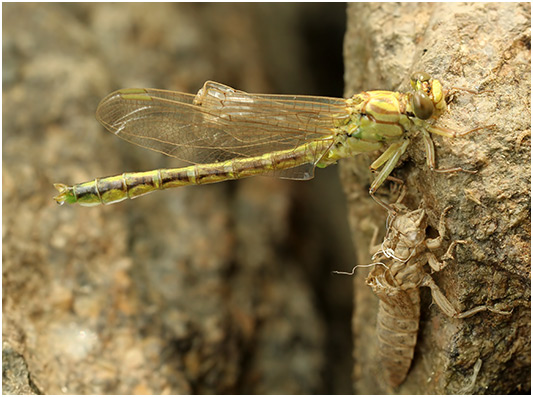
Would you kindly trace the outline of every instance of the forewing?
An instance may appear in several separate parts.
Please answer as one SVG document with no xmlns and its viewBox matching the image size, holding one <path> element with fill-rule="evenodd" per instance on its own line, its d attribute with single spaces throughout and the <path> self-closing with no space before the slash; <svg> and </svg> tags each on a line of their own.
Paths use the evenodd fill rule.
<svg viewBox="0 0 533 397">
<path fill-rule="evenodd" d="M 103 100 L 97 108 L 97 118 L 107 129 L 122 138 L 143 147 L 192 163 L 212 163 L 237 158 L 258 156 L 275 151 L 292 149 L 312 140 L 332 141 L 332 129 L 349 116 L 344 99 L 304 96 L 248 94 L 214 82 L 207 82 L 196 96 L 178 92 L 150 89 L 129 89 L 116 91 Z M 312 177 L 312 165 L 301 169 L 278 173 L 278 176 L 301 179 Z M 317 153 L 315 161 L 324 153 Z"/>
</svg>

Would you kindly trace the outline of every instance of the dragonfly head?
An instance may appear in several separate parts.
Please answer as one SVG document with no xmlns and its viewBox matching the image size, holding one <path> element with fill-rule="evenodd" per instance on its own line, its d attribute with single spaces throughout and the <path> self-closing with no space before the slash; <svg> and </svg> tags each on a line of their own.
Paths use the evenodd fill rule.
<svg viewBox="0 0 533 397">
<path fill-rule="evenodd" d="M 427 120 L 435 114 L 443 110 L 446 106 L 444 93 L 440 81 L 436 79 L 432 79 L 430 75 L 424 72 L 416 72 L 411 75 L 410 81 L 412 87 L 415 92 L 412 97 L 411 104 L 414 113 L 416 117 L 423 120 Z"/>
</svg>

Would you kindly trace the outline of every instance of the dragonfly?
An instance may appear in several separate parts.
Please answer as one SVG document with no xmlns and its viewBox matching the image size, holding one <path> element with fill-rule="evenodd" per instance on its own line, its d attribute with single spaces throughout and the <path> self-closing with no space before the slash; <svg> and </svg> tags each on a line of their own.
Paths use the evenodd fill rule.
<svg viewBox="0 0 533 397">
<path fill-rule="evenodd" d="M 430 133 L 452 138 L 466 135 L 483 127 L 461 132 L 434 125 L 435 120 L 446 110 L 446 93 L 440 81 L 423 72 L 416 72 L 410 78 L 412 91 L 407 93 L 380 90 L 361 92 L 348 99 L 311 96 L 251 94 L 208 80 L 196 95 L 168 90 L 136 88 L 115 91 L 103 99 L 98 106 L 96 116 L 106 129 L 123 139 L 140 146 L 188 162 L 187 166 L 140 172 L 128 172 L 113 176 L 99 178 L 70 186 L 60 183 L 53 184 L 59 192 L 54 198 L 58 204 L 78 204 L 85 206 L 116 203 L 160 190 L 189 185 L 199 185 L 260 175 L 269 175 L 290 179 L 305 180 L 313 178 L 315 167 L 322 168 L 357 154 L 382 150 L 381 154 L 369 167 L 374 171 L 379 171 L 368 190 L 375 201 L 391 209 L 374 195 L 397 165 L 417 130 L 421 131 L 425 146 L 428 165 L 432 170 L 446 172 L 462 170 L 462 168 L 436 169 L 435 152 Z"/>
</svg>

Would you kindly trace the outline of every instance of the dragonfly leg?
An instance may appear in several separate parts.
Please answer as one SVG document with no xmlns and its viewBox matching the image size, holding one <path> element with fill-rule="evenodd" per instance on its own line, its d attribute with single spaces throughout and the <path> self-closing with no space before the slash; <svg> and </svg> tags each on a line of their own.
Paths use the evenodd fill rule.
<svg viewBox="0 0 533 397">
<path fill-rule="evenodd" d="M 377 190 L 389 176 L 396 166 L 409 144 L 409 140 L 407 139 L 401 142 L 394 143 L 379 157 L 370 165 L 371 169 L 375 170 L 383 165 L 383 167 L 372 183 L 369 192 L 371 196 L 376 202 L 387 210 L 395 214 L 396 210 L 392 207 L 374 195 Z"/>
<path fill-rule="evenodd" d="M 401 201 L 405 195 L 406 189 L 405 191 L 404 181 L 401 179 L 391 175 L 387 176 L 386 180 L 394 183 L 391 187 L 391 196 L 395 196 L 396 195 L 399 190 L 401 192 L 398 196 L 397 203 L 401 202 Z M 376 170 L 370 170 L 374 173 L 378 173 L 378 171 Z M 395 215 L 398 211 L 392 211 Z M 389 208 L 393 208 L 392 206 Z"/>
<path fill-rule="evenodd" d="M 384 164 L 391 159 L 398 150 L 402 143 L 403 142 L 395 142 L 390 145 L 370 166 L 371 171 L 373 172 L 377 172 L 377 168 L 378 169 Z"/>
<path fill-rule="evenodd" d="M 479 127 L 469 130 L 461 132 L 458 132 L 454 130 L 448 129 L 443 127 L 431 126 L 426 127 L 429 132 L 439 135 L 451 138 L 462 137 L 483 129 L 488 129 L 496 127 L 493 123 L 492 125 L 483 126 Z"/>
<path fill-rule="evenodd" d="M 370 194 L 373 200 L 382 207 L 388 212 L 392 214 L 392 215 L 396 215 L 397 213 L 397 211 L 389 204 L 385 202 L 374 194 L 375 193 L 370 192 Z"/>
<path fill-rule="evenodd" d="M 455 87 L 455 86 L 449 88 L 446 93 L 446 96 L 448 96 L 450 91 L 454 90 L 458 91 L 462 91 L 467 92 L 471 94 L 476 95 L 487 93 L 494 93 L 494 91 L 492 90 L 480 90 L 478 91 L 462 87 Z"/>
<path fill-rule="evenodd" d="M 391 175 L 387 176 L 386 180 L 396 183 L 398 185 L 403 186 L 404 182 L 402 179 L 395 177 Z M 371 169 L 371 172 L 374 173 L 378 173 L 378 171 L 373 169 Z"/>
<path fill-rule="evenodd" d="M 396 166 L 404 152 L 405 152 L 410 141 L 406 139 L 402 142 L 394 143 L 377 159 L 371 164 L 370 168 L 374 170 L 380 167 L 384 164 L 384 166 L 379 173 L 372 183 L 369 191 L 372 196 L 377 190 L 389 176 Z"/>
<path fill-rule="evenodd" d="M 426 152 L 426 156 L 427 164 L 431 171 L 442 173 L 462 172 L 466 172 L 475 174 L 478 171 L 474 170 L 468 170 L 461 167 L 443 168 L 437 168 L 436 165 L 435 150 L 433 142 L 428 132 L 424 128 L 422 131 L 422 135 Z M 434 132 L 435 127 L 428 128 L 429 132 Z"/>
</svg>

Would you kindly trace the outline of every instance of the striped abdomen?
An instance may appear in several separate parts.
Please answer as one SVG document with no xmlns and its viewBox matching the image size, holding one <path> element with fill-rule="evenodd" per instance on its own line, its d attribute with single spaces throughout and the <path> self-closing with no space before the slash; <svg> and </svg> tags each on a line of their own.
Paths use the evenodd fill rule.
<svg viewBox="0 0 533 397">
<path fill-rule="evenodd" d="M 418 288 L 406 290 L 393 286 L 386 280 L 385 273 L 376 275 L 372 271 L 366 281 L 371 287 L 380 300 L 377 321 L 377 328 L 378 346 L 381 366 L 386 380 L 391 386 L 399 386 L 404 380 L 409 370 L 414 355 L 420 316 L 420 297 Z"/>
<path fill-rule="evenodd" d="M 217 163 L 196 165 L 171 169 L 162 169 L 144 172 L 124 173 L 120 175 L 96 179 L 91 181 L 71 186 L 60 184 L 54 185 L 60 192 L 54 199 L 59 203 L 76 203 L 86 206 L 115 203 L 130 198 L 135 198 L 154 191 L 176 187 L 197 184 L 206 184 L 258 175 L 290 169 L 306 164 L 313 164 L 318 152 L 322 152 L 330 144 L 326 141 L 315 141 L 292 150 L 274 152 L 260 156 L 248 158 L 234 159 Z"/>
</svg>

